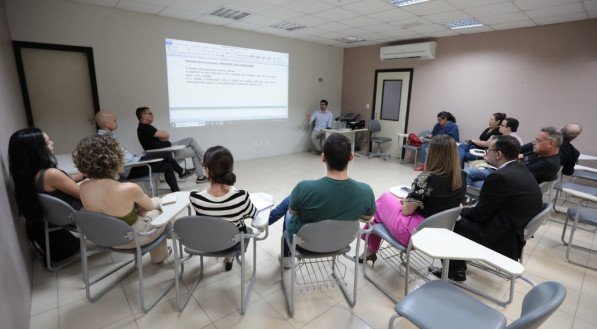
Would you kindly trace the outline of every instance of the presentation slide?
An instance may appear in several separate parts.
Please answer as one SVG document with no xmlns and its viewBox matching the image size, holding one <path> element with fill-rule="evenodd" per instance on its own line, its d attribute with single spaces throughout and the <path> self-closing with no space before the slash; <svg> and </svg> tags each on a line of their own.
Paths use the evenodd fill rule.
<svg viewBox="0 0 597 329">
<path fill-rule="evenodd" d="M 165 39 L 170 118 L 173 127 L 185 127 L 227 123 L 228 121 L 286 119 L 288 115 L 288 71 L 289 55 L 284 53 L 171 39 Z"/>
</svg>

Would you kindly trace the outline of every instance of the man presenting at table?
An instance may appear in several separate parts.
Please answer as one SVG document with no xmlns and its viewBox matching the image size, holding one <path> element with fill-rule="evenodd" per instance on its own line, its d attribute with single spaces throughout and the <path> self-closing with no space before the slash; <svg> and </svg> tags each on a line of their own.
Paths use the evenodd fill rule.
<svg viewBox="0 0 597 329">
<path fill-rule="evenodd" d="M 136 111 L 136 115 L 139 121 L 139 124 L 137 130 L 138 139 L 144 150 L 150 150 L 170 147 L 174 145 L 182 145 L 187 148 L 175 151 L 174 158 L 177 159 L 183 159 L 191 157 L 197 174 L 197 178 L 196 183 L 207 182 L 207 177 L 203 174 L 201 162 L 203 159 L 204 151 L 194 139 L 189 137 L 175 142 L 170 142 L 169 140 L 170 134 L 166 131 L 159 130 L 152 126 L 154 118 L 153 114 L 150 108 L 146 107 L 139 107 Z"/>
<path fill-rule="evenodd" d="M 487 162 L 499 169 L 488 176 L 481 190 L 478 202 L 475 207 L 464 208 L 461 213 L 462 219 L 457 222 L 454 231 L 459 234 L 506 256 L 515 260 L 519 260 L 524 244 L 523 231 L 528 222 L 542 210 L 542 195 L 537 182 L 527 167 L 516 160 L 520 150 L 520 146 L 517 140 L 511 136 L 496 136 L 490 143 L 487 150 Z M 449 278 L 455 281 L 462 281 L 466 280 L 464 261 L 450 261 L 449 272 Z"/>
<path fill-rule="evenodd" d="M 321 154 L 323 140 L 325 136 L 325 128 L 332 128 L 333 118 L 333 113 L 327 110 L 327 106 L 328 104 L 327 100 L 320 100 L 320 110 L 315 112 L 309 116 L 309 124 L 313 124 L 315 122 L 311 136 L 311 140 L 314 146 L 315 154 Z"/>
</svg>

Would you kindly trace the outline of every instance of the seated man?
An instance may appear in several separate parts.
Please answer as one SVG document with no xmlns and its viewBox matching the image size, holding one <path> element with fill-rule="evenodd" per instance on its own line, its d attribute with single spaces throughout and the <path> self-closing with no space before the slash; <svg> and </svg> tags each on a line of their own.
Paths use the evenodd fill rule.
<svg viewBox="0 0 597 329">
<path fill-rule="evenodd" d="M 517 130 L 519 126 L 519 122 L 518 120 L 514 118 L 509 117 L 504 119 L 500 125 L 499 130 L 500 134 L 506 136 L 510 136 L 515 137 L 518 141 L 520 145 L 523 145 L 523 141 L 521 137 L 517 134 Z"/>
<path fill-rule="evenodd" d="M 150 150 L 164 148 L 176 145 L 184 145 L 186 148 L 175 152 L 175 159 L 183 159 L 191 157 L 197 174 L 197 178 L 196 183 L 207 182 L 207 177 L 203 173 L 201 163 L 204 155 L 204 151 L 193 138 L 186 138 L 176 142 L 169 142 L 169 133 L 166 131 L 158 130 L 152 125 L 153 121 L 153 114 L 148 107 L 139 107 L 136 111 L 136 115 L 139 121 L 137 132 L 138 138 L 144 150 Z"/>
<path fill-rule="evenodd" d="M 461 218 L 456 224 L 454 232 L 515 260 L 519 259 L 524 245 L 523 230 L 527 223 L 542 210 L 542 194 L 535 179 L 527 167 L 522 163 L 516 160 L 520 150 L 517 140 L 510 136 L 497 136 L 490 142 L 486 158 L 488 163 L 498 168 L 495 172 L 488 176 L 481 190 L 479 200 L 475 207 L 462 209 Z M 452 280 L 463 282 L 466 278 L 464 261 L 450 261 L 449 276 Z"/>
<path fill-rule="evenodd" d="M 571 176 L 574 172 L 574 168 L 578 160 L 580 153 L 570 142 L 579 136 L 582 131 L 582 127 L 578 124 L 570 123 L 565 125 L 562 129 L 563 138 L 563 142 L 560 148 L 560 158 L 562 169 L 562 174 L 564 175 Z"/>
<path fill-rule="evenodd" d="M 309 124 L 315 123 L 313 130 L 311 134 L 311 140 L 314 146 L 315 153 L 321 154 L 321 148 L 322 142 L 325 136 L 325 128 L 332 128 L 333 118 L 333 113 L 327 110 L 327 106 L 328 104 L 327 100 L 320 100 L 320 111 L 315 111 L 312 115 L 308 116 L 309 120 Z"/>
<path fill-rule="evenodd" d="M 183 169 L 172 157 L 169 152 L 161 152 L 139 157 L 129 152 L 120 141 L 118 141 L 123 150 L 125 167 L 123 173 L 120 173 L 120 177 L 123 179 L 135 178 L 144 176 L 148 174 L 148 170 L 147 166 L 139 166 L 131 167 L 131 165 L 140 161 L 160 158 L 164 161 L 156 162 L 151 164 L 152 170 L 164 173 L 165 179 L 172 192 L 181 191 L 178 185 L 173 171 L 177 172 L 180 178 L 184 178 L 194 174 L 194 169 L 188 170 Z M 116 117 L 111 111 L 101 110 L 96 113 L 95 119 L 97 124 L 100 128 L 97 132 L 98 135 L 107 135 L 115 139 L 113 133 L 118 127 L 118 122 Z"/>
<path fill-rule="evenodd" d="M 522 154 L 518 156 L 524 163 L 539 184 L 545 181 L 551 181 L 556 179 L 560 167 L 559 148 L 562 142 L 562 133 L 556 127 L 544 127 L 533 142 L 521 147 Z M 471 185 L 480 188 L 482 187 L 486 178 L 496 170 L 496 168 L 485 167 L 475 168 L 470 167 L 463 170 L 467 173 L 467 185 Z"/>
<path fill-rule="evenodd" d="M 289 204 L 289 215 L 285 217 L 284 228 L 289 237 L 298 232 L 304 224 L 330 219 L 335 220 L 370 220 L 376 209 L 373 191 L 368 185 L 349 178 L 347 171 L 348 162 L 353 159 L 350 142 L 347 137 L 336 133 L 327 138 L 323 147 L 322 161 L 326 164 L 327 176 L 317 180 L 306 180 L 299 182 L 293 190 L 289 198 L 285 199 L 281 204 Z M 284 266 L 288 268 L 290 264 L 289 256 L 290 256 L 289 246 L 285 243 L 284 252 Z"/>
</svg>

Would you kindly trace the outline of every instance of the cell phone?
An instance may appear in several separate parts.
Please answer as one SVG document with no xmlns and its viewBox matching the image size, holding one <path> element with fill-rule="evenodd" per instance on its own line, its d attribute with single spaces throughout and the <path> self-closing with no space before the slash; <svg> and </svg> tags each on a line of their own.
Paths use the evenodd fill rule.
<svg viewBox="0 0 597 329">
<path fill-rule="evenodd" d="M 409 192 L 412 190 L 410 188 L 405 186 L 406 187 L 401 187 L 400 190 L 401 190 L 408 193 Z"/>
</svg>

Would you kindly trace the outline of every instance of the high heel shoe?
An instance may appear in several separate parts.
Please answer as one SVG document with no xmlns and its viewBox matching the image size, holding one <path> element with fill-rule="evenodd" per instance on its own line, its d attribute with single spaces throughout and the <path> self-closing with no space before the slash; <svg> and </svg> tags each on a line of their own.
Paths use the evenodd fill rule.
<svg viewBox="0 0 597 329">
<path fill-rule="evenodd" d="M 374 264 L 377 260 L 377 255 L 378 254 L 374 253 L 367 256 L 366 255 L 365 262 L 367 262 L 371 261 L 372 263 L 371 267 L 373 268 Z M 362 255 L 361 255 L 358 260 L 359 263 L 363 263 L 363 259 Z"/>
</svg>

